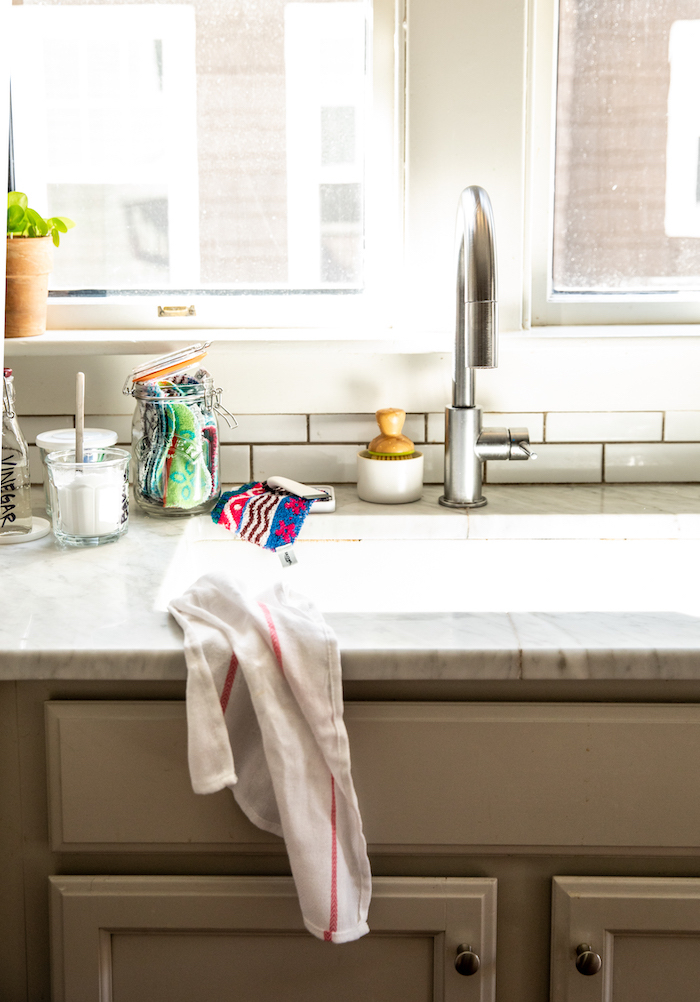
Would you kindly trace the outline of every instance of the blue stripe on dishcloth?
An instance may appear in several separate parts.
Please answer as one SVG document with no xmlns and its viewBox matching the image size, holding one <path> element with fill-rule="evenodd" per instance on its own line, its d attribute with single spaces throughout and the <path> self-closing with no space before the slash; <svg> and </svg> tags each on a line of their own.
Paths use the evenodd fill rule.
<svg viewBox="0 0 700 1002">
<path fill-rule="evenodd" d="M 276 508 L 271 525 L 268 539 L 263 547 L 274 551 L 279 547 L 293 543 L 296 539 L 301 528 L 314 501 L 302 499 L 294 496 L 282 496 Z"/>
</svg>

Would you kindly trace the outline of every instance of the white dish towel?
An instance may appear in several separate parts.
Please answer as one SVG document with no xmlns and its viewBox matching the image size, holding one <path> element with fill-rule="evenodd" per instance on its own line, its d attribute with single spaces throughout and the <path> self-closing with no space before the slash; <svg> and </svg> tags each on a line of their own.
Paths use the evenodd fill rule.
<svg viewBox="0 0 700 1002">
<path fill-rule="evenodd" d="M 306 928 L 319 939 L 340 943 L 355 940 L 370 931 L 366 922 L 371 894 L 371 874 L 350 767 L 349 745 L 344 722 L 339 648 L 335 637 L 312 602 L 279 582 L 262 595 L 251 599 L 228 575 L 204 575 L 168 608 L 183 629 L 188 674 L 186 695 L 189 769 L 194 792 L 205 794 L 229 787 L 245 815 L 261 829 L 284 837 Z"/>
</svg>

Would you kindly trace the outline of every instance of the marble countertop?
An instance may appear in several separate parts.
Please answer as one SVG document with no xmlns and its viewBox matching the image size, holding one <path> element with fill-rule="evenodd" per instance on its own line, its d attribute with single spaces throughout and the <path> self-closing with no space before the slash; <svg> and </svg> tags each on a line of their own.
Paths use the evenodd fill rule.
<svg viewBox="0 0 700 1002">
<path fill-rule="evenodd" d="M 338 487 L 336 513 L 310 516 L 296 546 L 300 570 L 296 581 L 317 597 L 340 642 L 345 681 L 624 679 L 700 679 L 700 597 L 695 570 L 700 560 L 700 485 L 634 485 L 578 486 L 489 486 L 487 507 L 467 513 L 440 508 L 437 487 L 427 487 L 423 501 L 404 506 L 377 506 L 358 501 L 354 487 Z M 244 574 L 251 550 L 253 574 L 283 573 L 276 556 L 232 539 L 207 517 L 159 521 L 132 510 L 129 532 L 119 542 L 91 549 L 58 549 L 51 535 L 33 542 L 0 548 L 3 602 L 0 624 L 0 679 L 179 680 L 186 678 L 181 632 L 167 612 L 167 601 L 205 570 L 231 566 Z"/>
</svg>

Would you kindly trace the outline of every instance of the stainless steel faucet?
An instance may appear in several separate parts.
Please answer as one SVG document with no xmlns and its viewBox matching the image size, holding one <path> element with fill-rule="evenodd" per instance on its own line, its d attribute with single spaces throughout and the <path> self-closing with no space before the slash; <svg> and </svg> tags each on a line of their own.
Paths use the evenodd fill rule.
<svg viewBox="0 0 700 1002">
<path fill-rule="evenodd" d="M 480 507 L 488 502 L 482 495 L 482 463 L 487 460 L 524 460 L 537 458 L 529 449 L 529 431 L 524 428 L 482 428 L 480 408 L 475 405 L 475 369 L 497 367 L 497 289 L 495 237 L 491 204 L 485 189 L 471 185 L 461 193 L 457 214 L 456 237 L 456 329 L 454 353 L 453 402 L 446 410 L 445 465 L 444 495 L 439 498 L 439 503 L 449 507 Z"/>
</svg>

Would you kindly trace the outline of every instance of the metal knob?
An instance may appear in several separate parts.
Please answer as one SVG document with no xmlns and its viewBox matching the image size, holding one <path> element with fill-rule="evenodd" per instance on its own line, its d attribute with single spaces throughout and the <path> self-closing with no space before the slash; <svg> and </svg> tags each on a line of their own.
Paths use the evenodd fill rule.
<svg viewBox="0 0 700 1002">
<path fill-rule="evenodd" d="M 599 972 L 602 966 L 602 960 L 599 954 L 596 953 L 589 944 L 580 944 L 576 949 L 576 968 L 582 975 L 591 976 Z"/>
<path fill-rule="evenodd" d="M 469 976 L 476 974 L 480 967 L 480 959 L 476 953 L 472 951 L 471 946 L 462 944 L 458 946 L 457 953 L 455 960 L 455 968 L 460 975 Z"/>
<path fill-rule="evenodd" d="M 509 454 L 506 458 L 513 460 L 520 460 L 537 459 L 537 455 L 531 448 L 528 429 L 518 427 L 509 430 L 510 442 L 510 447 Z"/>
</svg>

